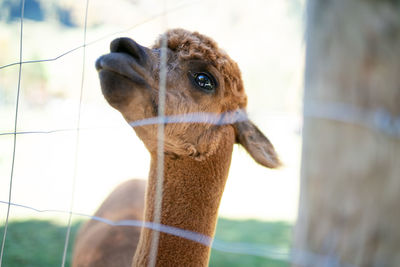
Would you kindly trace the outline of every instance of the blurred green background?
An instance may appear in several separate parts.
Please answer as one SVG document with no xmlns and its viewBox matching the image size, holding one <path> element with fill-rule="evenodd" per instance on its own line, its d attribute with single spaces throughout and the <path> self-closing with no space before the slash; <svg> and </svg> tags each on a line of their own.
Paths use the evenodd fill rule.
<svg viewBox="0 0 400 267">
<path fill-rule="evenodd" d="M 301 106 L 304 53 L 302 16 L 304 4 L 302 0 L 252 0 L 245 2 L 236 0 L 202 1 L 166 0 L 167 15 L 163 15 L 164 0 L 102 0 L 90 1 L 88 7 L 85 64 L 83 72 L 83 51 L 85 12 L 85 2 L 68 0 L 26 0 L 22 38 L 22 61 L 50 59 L 50 61 L 22 64 L 17 132 L 56 131 L 52 133 L 21 134 L 17 136 L 12 195 L 12 202 L 40 209 L 69 210 L 72 193 L 74 192 L 73 211 L 90 215 L 114 187 L 123 181 L 134 177 L 147 178 L 149 158 L 145 148 L 117 111 L 113 110 L 102 97 L 94 64 L 97 57 L 108 52 L 109 43 L 116 37 L 127 36 L 148 47 L 167 28 L 181 27 L 211 36 L 240 66 L 249 100 L 248 112 L 251 118 L 274 144 L 284 164 L 280 170 L 269 170 L 259 166 L 239 147 L 235 147 L 230 173 L 221 205 L 217 237 L 225 241 L 245 242 L 286 249 L 290 246 L 291 229 L 297 214 L 301 137 Z M 10 220 L 4 256 L 6 266 L 59 266 L 69 214 L 38 213 L 28 209 L 11 207 Z M 13 135 L 14 125 L 19 64 L 0 69 L 0 201 L 7 201 L 12 161 Z M 1 0 L 0 8 L 0 67 L 19 62 L 20 38 L 20 0 Z M 231 254 L 213 251 L 210 266 L 288 266 L 285 262 L 275 261 L 260 257 Z M 82 103 L 80 117 L 80 143 L 76 148 L 76 132 L 82 80 Z M 4 225 L 8 205 L 0 204 L 0 224 Z M 73 234 L 83 218 L 74 216 Z M 74 174 L 76 178 L 75 188 L 72 182 Z"/>
<path fill-rule="evenodd" d="M 3 266 L 13 267 L 28 266 L 34 267 L 49 266 L 60 266 L 64 247 L 64 242 L 66 227 L 51 221 L 45 220 L 24 220 L 22 221 L 13 221 L 10 225 L 3 262 Z M 253 245 L 263 245 L 267 244 L 272 247 L 286 251 L 290 249 L 291 231 L 291 225 L 283 222 L 266 222 L 254 220 L 234 220 L 219 218 L 217 232 L 215 238 L 226 242 L 239 243 L 250 243 Z M 261 266 L 278 267 L 291 266 L 287 261 L 276 259 L 269 259 L 265 257 L 229 253 L 212 250 L 209 266 L 235 266 L 239 267 L 244 266 Z M 76 222 L 71 225 L 72 243 L 81 223 L 82 222 Z M 68 248 L 67 266 L 69 266 L 72 253 L 71 247 Z"/>
</svg>

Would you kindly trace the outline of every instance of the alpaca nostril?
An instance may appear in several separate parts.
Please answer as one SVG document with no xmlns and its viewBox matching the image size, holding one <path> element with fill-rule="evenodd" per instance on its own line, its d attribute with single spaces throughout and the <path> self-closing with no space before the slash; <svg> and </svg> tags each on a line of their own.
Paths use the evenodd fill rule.
<svg viewBox="0 0 400 267">
<path fill-rule="evenodd" d="M 133 57 L 138 63 L 142 65 L 146 62 L 147 56 L 145 49 L 147 48 L 143 47 L 130 38 L 119 38 L 114 40 L 113 40 L 110 45 L 110 51 L 116 53 L 124 53 L 129 55 Z"/>
</svg>

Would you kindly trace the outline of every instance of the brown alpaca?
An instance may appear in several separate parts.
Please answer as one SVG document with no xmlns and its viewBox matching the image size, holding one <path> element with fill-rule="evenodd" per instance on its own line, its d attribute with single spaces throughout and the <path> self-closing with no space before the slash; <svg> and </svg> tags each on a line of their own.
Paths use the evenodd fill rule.
<svg viewBox="0 0 400 267">
<path fill-rule="evenodd" d="M 225 114 L 236 111 L 244 112 L 247 102 L 240 71 L 236 63 L 209 38 L 196 32 L 192 33 L 181 29 L 176 29 L 165 32 L 151 49 L 141 46 L 131 39 L 125 38 L 116 39 L 111 44 L 111 53 L 99 58 L 96 65 L 100 78 L 102 91 L 109 104 L 118 110 L 128 122 L 136 121 L 157 116 L 158 102 L 161 39 L 167 38 L 167 73 L 165 114 L 169 116 L 182 114 L 203 113 Z M 169 123 L 165 125 L 164 146 L 164 177 L 162 197 L 161 224 L 191 231 L 213 237 L 216 225 L 218 209 L 230 166 L 232 150 L 235 143 L 240 143 L 257 162 L 272 169 L 280 164 L 272 145 L 249 119 L 220 125 L 213 124 L 205 114 L 203 123 Z M 122 226 L 109 226 L 103 223 L 90 221 L 82 229 L 78 235 L 74 253 L 73 267 L 92 266 L 147 266 L 149 262 L 149 254 L 153 230 L 146 228 L 141 229 L 139 238 L 139 228 Z M 142 220 L 142 207 L 144 206 L 144 220 L 149 222 L 153 221 L 157 170 L 157 125 L 136 126 L 134 130 L 151 154 L 151 164 L 144 205 L 143 201 L 144 183 L 133 180 L 121 185 L 105 200 L 96 215 L 115 221 L 129 219 Z M 160 233 L 156 262 L 156 266 L 207 266 L 211 248 L 202 244 L 166 233 Z"/>
</svg>

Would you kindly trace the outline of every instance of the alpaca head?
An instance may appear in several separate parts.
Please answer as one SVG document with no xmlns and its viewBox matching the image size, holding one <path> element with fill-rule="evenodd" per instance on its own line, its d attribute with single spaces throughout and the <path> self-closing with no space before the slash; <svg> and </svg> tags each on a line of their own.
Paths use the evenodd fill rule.
<svg viewBox="0 0 400 267">
<path fill-rule="evenodd" d="M 245 113 L 247 100 L 238 66 L 212 39 L 196 32 L 192 33 L 182 29 L 169 30 L 159 38 L 153 47 L 149 48 L 144 47 L 129 38 L 121 38 L 114 40 L 111 44 L 111 53 L 100 57 L 95 64 L 99 73 L 102 91 L 109 104 L 121 112 L 125 119 L 130 122 L 156 117 L 158 112 L 158 99 L 159 89 L 161 42 L 165 38 L 167 46 L 165 115 L 198 114 L 205 114 L 202 122 L 169 123 L 165 125 L 165 153 L 177 156 L 190 156 L 201 161 L 214 152 L 227 130 L 235 131 L 236 141 L 244 146 L 257 162 L 268 167 L 275 167 L 279 165 L 279 160 L 271 144 L 265 136 L 248 120 L 222 125 L 213 124 L 207 114 L 231 114 L 235 111 Z M 157 146 L 157 125 L 147 125 L 133 128 L 151 153 L 155 153 Z"/>
</svg>

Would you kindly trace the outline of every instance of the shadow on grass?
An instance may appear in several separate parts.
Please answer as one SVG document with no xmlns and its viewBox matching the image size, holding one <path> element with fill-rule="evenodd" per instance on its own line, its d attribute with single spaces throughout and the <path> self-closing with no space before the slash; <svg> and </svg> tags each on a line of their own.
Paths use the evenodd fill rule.
<svg viewBox="0 0 400 267">
<path fill-rule="evenodd" d="M 63 252 L 66 232 L 66 227 L 55 223 L 51 221 L 35 220 L 28 220 L 24 221 L 11 221 L 8 229 L 3 261 L 3 266 L 8 267 L 51 267 L 61 266 Z M 249 243 L 253 245 L 258 245 L 282 248 L 289 248 L 291 240 L 291 231 L 292 227 L 289 223 L 275 222 L 268 222 L 253 220 L 235 220 L 220 218 L 218 222 L 216 238 L 228 242 L 238 242 Z M 277 267 L 290 266 L 287 262 L 261 257 L 228 253 L 212 250 L 210 262 L 210 266 L 214 267 L 233 266 L 260 266 Z M 68 250 L 66 266 L 70 266 L 72 251 L 72 245 L 76 234 L 82 222 L 75 222 L 72 226 L 70 244 Z M 1 237 L 4 230 L 4 225 L 0 229 Z"/>
</svg>

